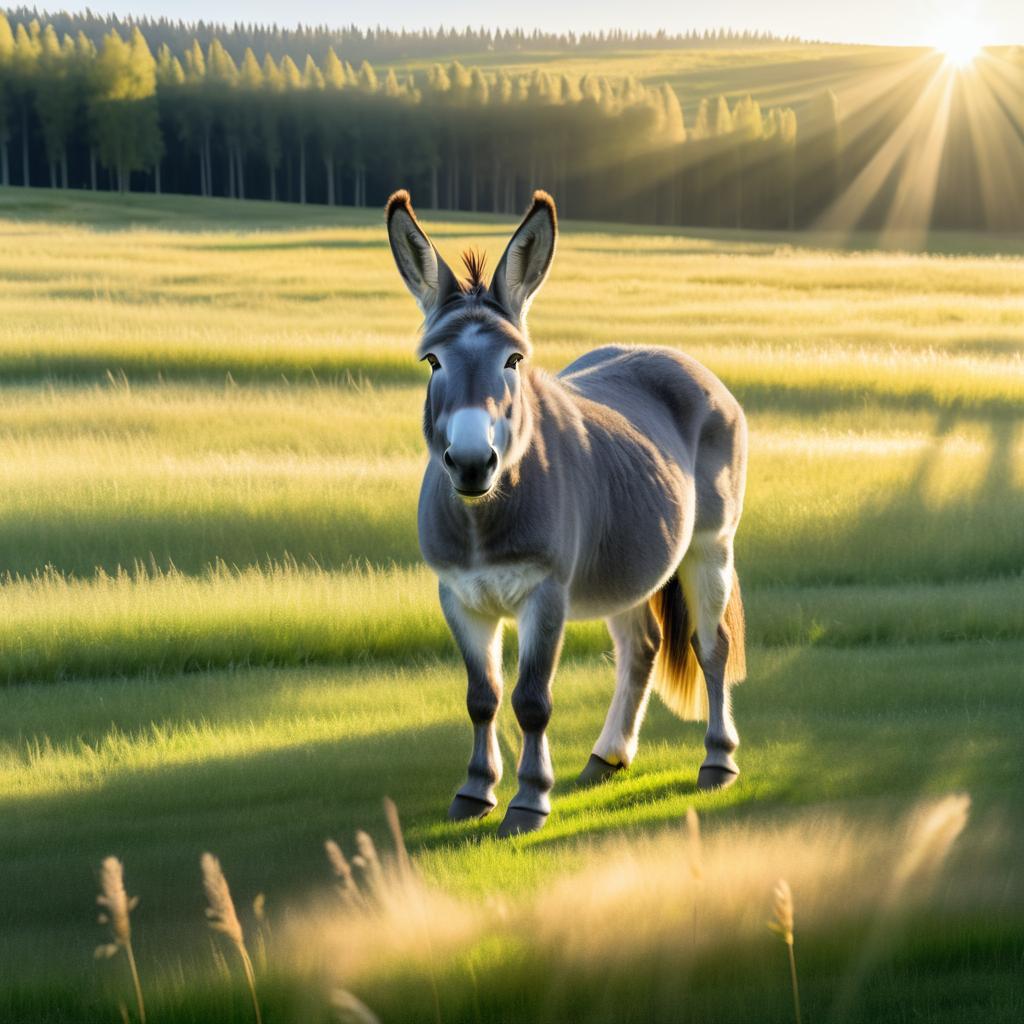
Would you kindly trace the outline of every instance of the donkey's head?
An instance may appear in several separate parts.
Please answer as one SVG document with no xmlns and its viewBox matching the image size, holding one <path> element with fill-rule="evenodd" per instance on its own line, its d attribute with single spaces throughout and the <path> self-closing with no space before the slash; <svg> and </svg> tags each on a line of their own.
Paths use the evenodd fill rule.
<svg viewBox="0 0 1024 1024">
<path fill-rule="evenodd" d="M 504 471 L 515 466 L 528 445 L 532 418 L 520 366 L 531 353 L 524 319 L 532 299 L 547 275 L 555 249 L 557 222 L 554 202 L 545 192 L 535 192 L 530 210 L 510 240 L 488 287 L 482 282 L 483 258 L 470 253 L 464 257 L 469 280 L 459 282 L 418 223 L 406 191 L 395 192 L 387 204 L 387 219 L 390 244 L 401 275 L 425 317 L 418 355 L 431 366 L 424 417 L 424 430 L 431 454 L 441 462 L 459 496 L 478 499 L 490 493 Z"/>
</svg>

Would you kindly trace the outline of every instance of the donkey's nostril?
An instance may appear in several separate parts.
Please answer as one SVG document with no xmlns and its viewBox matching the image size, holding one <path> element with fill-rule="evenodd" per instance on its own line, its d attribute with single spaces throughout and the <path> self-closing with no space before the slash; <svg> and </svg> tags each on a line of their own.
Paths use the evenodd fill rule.
<svg viewBox="0 0 1024 1024">
<path fill-rule="evenodd" d="M 445 465 L 448 469 L 454 469 L 455 467 L 454 462 L 450 455 L 449 450 L 445 450 L 443 457 L 443 461 Z"/>
<path fill-rule="evenodd" d="M 498 461 L 498 454 L 496 450 L 492 448 L 488 459 L 487 466 L 488 471 L 492 471 L 497 467 Z"/>
</svg>

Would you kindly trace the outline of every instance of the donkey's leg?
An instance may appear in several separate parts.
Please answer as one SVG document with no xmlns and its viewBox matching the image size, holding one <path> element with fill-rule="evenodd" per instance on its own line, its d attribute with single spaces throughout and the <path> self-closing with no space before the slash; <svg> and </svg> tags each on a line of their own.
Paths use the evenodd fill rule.
<svg viewBox="0 0 1024 1024">
<path fill-rule="evenodd" d="M 578 781 L 583 786 L 604 781 L 631 763 L 636 754 L 639 732 L 649 698 L 652 672 L 660 643 L 660 629 L 649 603 L 645 601 L 634 608 L 608 619 L 607 623 L 615 646 L 616 668 L 616 689 L 602 732 Z"/>
<path fill-rule="evenodd" d="M 468 682 L 467 706 L 474 730 L 473 750 L 468 768 L 467 780 L 457 793 L 449 810 L 449 819 L 454 820 L 483 817 L 496 806 L 497 800 L 494 791 L 502 775 L 501 757 L 494 722 L 500 703 L 502 691 L 502 631 L 500 619 L 481 616 L 464 606 L 452 590 L 441 583 L 440 595 L 443 612 L 465 662 Z"/>
<path fill-rule="evenodd" d="M 739 775 L 739 769 L 732 755 L 739 745 L 739 738 L 732 716 L 730 694 L 725 681 L 725 672 L 729 654 L 729 638 L 722 623 L 733 585 L 733 538 L 696 534 L 680 567 L 680 576 L 694 631 L 692 645 L 704 675 L 707 689 L 709 713 L 705 742 L 706 756 L 698 774 L 698 789 L 723 788 L 732 784 Z"/>
<path fill-rule="evenodd" d="M 550 792 L 555 782 L 545 732 L 552 713 L 551 685 L 561 649 L 568 601 L 565 587 L 550 578 L 537 587 L 526 601 L 519 617 L 519 677 L 512 698 L 513 707 L 523 734 L 523 747 L 518 769 L 519 790 L 510 804 L 498 833 L 502 837 L 541 829 L 550 811 Z"/>
</svg>

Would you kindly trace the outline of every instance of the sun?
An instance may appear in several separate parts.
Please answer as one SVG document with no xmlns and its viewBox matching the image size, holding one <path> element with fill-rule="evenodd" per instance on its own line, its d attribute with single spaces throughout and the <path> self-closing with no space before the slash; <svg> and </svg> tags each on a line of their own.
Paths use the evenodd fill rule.
<svg viewBox="0 0 1024 1024">
<path fill-rule="evenodd" d="M 985 24 L 967 14 L 950 14 L 935 25 L 930 35 L 929 42 L 944 58 L 947 63 L 956 69 L 965 70 L 974 64 L 980 56 L 987 41 Z"/>
</svg>

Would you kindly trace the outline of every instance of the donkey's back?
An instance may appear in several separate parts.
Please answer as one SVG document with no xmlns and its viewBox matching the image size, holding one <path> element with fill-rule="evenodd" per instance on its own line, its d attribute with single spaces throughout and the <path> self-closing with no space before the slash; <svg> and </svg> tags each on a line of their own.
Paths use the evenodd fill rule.
<svg viewBox="0 0 1024 1024">
<path fill-rule="evenodd" d="M 582 398 L 617 411 L 692 480 L 695 502 L 694 532 L 734 531 L 740 518 L 744 493 L 747 443 L 746 421 L 740 404 L 715 374 L 696 360 L 676 350 L 657 346 L 609 346 L 598 348 L 578 358 L 558 374 L 558 379 Z"/>
</svg>

